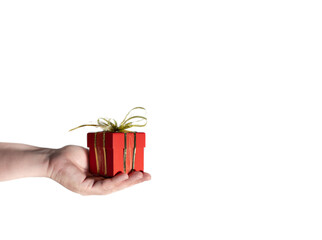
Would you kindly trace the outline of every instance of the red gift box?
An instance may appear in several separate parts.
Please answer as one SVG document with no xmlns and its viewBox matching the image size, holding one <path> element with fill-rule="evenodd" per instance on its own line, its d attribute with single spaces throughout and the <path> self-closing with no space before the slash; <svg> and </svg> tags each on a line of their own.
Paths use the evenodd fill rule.
<svg viewBox="0 0 322 240">
<path fill-rule="evenodd" d="M 89 170 L 92 174 L 107 177 L 114 177 L 118 172 L 128 173 L 133 170 L 140 171 L 144 171 L 144 157 L 145 137 L 145 133 L 141 132 L 129 132 L 125 133 L 117 132 L 110 132 L 105 131 L 101 132 L 91 132 L 87 134 L 87 145 L 89 148 Z"/>
</svg>

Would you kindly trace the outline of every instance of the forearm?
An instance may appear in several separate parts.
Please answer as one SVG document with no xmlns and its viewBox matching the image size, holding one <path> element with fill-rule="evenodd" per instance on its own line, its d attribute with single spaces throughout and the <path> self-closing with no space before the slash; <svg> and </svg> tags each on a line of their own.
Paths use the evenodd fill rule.
<svg viewBox="0 0 322 240">
<path fill-rule="evenodd" d="M 43 148 L 23 144 L 11 143 L 0 143 L 0 181 L 10 180 L 13 179 L 27 177 L 44 177 L 48 176 L 48 171 L 49 157 L 53 149 Z"/>
</svg>

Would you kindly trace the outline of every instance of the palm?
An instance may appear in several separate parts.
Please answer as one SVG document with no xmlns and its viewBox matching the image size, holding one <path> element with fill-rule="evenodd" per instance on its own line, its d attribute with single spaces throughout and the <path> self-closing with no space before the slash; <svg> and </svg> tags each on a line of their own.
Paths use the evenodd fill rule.
<svg viewBox="0 0 322 240">
<path fill-rule="evenodd" d="M 96 177 L 89 173 L 88 168 L 88 150 L 82 147 L 69 145 L 55 151 L 51 156 L 49 168 L 51 178 L 67 188 L 82 195 L 95 194 L 107 194 L 121 189 L 150 179 L 150 175 L 146 173 L 136 172 L 129 175 L 125 174 L 119 174 L 112 178 L 107 179 L 100 177 Z"/>
</svg>

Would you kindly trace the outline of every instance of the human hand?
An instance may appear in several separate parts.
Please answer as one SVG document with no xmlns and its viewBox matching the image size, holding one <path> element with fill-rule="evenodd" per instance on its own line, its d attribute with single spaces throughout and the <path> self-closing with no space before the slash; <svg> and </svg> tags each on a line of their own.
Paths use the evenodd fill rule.
<svg viewBox="0 0 322 240">
<path fill-rule="evenodd" d="M 82 195 L 102 195 L 111 193 L 131 186 L 151 179 L 150 174 L 135 171 L 127 175 L 128 174 L 121 173 L 112 178 L 96 177 L 89 173 L 88 154 L 88 149 L 79 146 L 70 145 L 57 149 L 52 149 L 49 159 L 48 172 L 48 176 L 68 189 Z"/>
</svg>

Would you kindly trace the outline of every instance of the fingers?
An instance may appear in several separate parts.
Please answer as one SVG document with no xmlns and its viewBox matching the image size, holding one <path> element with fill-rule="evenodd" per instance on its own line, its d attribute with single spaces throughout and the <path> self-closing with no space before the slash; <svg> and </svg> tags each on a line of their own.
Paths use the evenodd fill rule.
<svg viewBox="0 0 322 240">
<path fill-rule="evenodd" d="M 147 181 L 151 180 L 151 175 L 149 173 L 143 172 L 143 177 L 144 181 Z"/>
<path fill-rule="evenodd" d="M 147 173 L 142 172 L 138 172 L 134 171 L 129 174 L 129 178 L 126 180 L 122 182 L 116 186 L 114 186 L 113 191 L 118 191 L 125 188 L 129 187 L 142 182 L 147 181 L 151 179 L 151 175 Z"/>
<path fill-rule="evenodd" d="M 89 195 L 93 194 L 98 195 L 103 195 L 107 194 L 126 188 L 142 182 L 147 181 L 151 179 L 151 175 L 147 173 L 145 173 L 134 171 L 135 172 L 131 172 L 129 175 L 122 173 L 118 174 L 114 177 L 109 179 L 99 180 L 94 183 L 91 188 L 88 188 L 85 193 L 81 193 L 84 195 Z"/>
<path fill-rule="evenodd" d="M 116 184 L 123 181 L 128 179 L 130 177 L 126 174 L 124 173 L 120 173 L 118 174 L 109 180 L 112 180 L 110 181 Z"/>
</svg>

